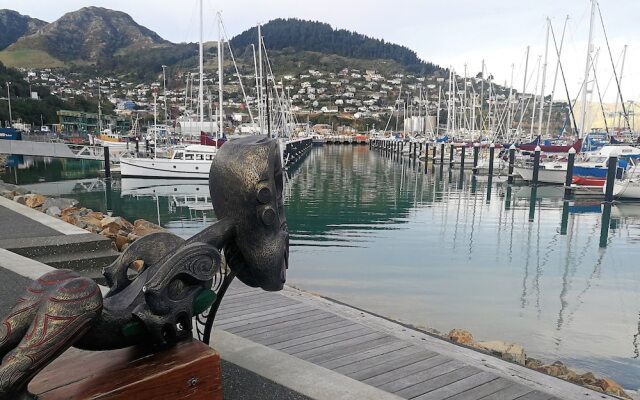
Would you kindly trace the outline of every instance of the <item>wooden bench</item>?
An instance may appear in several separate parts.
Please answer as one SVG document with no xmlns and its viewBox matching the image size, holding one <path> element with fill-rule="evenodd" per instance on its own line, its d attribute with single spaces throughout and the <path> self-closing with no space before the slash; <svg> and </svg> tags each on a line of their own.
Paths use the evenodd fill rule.
<svg viewBox="0 0 640 400">
<path fill-rule="evenodd" d="M 189 340 L 155 354 L 138 347 L 102 352 L 93 352 L 70 349 L 39 373 L 29 385 L 29 390 L 41 400 L 120 399 L 155 399 L 223 400 L 220 361 L 220 357 L 213 349 L 199 341 Z"/>
</svg>

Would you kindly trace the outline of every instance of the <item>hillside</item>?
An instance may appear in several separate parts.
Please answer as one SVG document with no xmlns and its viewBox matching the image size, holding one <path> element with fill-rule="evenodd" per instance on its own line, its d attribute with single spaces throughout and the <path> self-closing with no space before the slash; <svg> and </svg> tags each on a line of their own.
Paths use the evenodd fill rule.
<svg viewBox="0 0 640 400">
<path fill-rule="evenodd" d="M 11 66 L 58 66 L 72 64 L 80 65 L 95 64 L 119 54 L 126 54 L 136 50 L 163 47 L 171 45 L 154 32 L 136 23 L 128 14 L 121 12 L 98 7 L 86 7 L 76 11 L 68 13 L 54 22 L 45 26 L 35 33 L 27 36 L 23 36 L 0 53 L 0 60 Z"/>
<path fill-rule="evenodd" d="M 0 9 L 0 32 L 3 32 L 0 36 L 0 51 L 24 36 L 33 34 L 39 29 L 48 24 L 44 21 L 24 15 L 12 10 L 4 9 Z"/>
<path fill-rule="evenodd" d="M 358 33 L 340 29 L 333 29 L 329 24 L 325 23 L 293 19 L 275 19 L 262 26 L 262 34 L 265 39 L 265 47 L 269 50 L 286 50 L 290 52 L 307 51 L 336 55 L 350 58 L 371 60 L 382 59 L 392 60 L 414 73 L 431 74 L 441 69 L 438 66 L 420 59 L 415 52 L 405 47 L 369 37 Z M 257 34 L 257 28 L 254 27 L 238 35 L 231 40 L 232 47 L 241 53 L 251 51 L 250 45 L 256 42 Z"/>
<path fill-rule="evenodd" d="M 45 124 L 51 124 L 59 122 L 55 111 L 62 109 L 68 109 L 91 112 L 97 112 L 97 103 L 95 99 L 89 99 L 84 96 L 76 96 L 67 100 L 63 100 L 51 93 L 50 89 L 44 86 L 29 83 L 24 78 L 22 73 L 15 69 L 6 67 L 0 62 L 0 87 L 5 90 L 0 101 L 0 122 L 9 121 L 8 108 L 6 97 L 6 82 L 11 82 L 10 89 L 12 112 L 12 117 L 14 122 L 19 119 L 26 123 L 32 123 L 38 127 L 41 121 Z M 107 101 L 103 101 L 102 105 L 104 112 L 110 112 L 114 107 Z M 30 99 L 30 91 L 38 93 L 39 100 Z"/>
</svg>

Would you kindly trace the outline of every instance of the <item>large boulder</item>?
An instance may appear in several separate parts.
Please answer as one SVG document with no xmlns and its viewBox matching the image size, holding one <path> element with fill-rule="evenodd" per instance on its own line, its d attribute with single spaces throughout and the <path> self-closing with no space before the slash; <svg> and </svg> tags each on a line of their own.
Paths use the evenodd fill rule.
<svg viewBox="0 0 640 400">
<path fill-rule="evenodd" d="M 14 201 L 18 202 L 20 204 L 26 205 L 27 207 L 34 208 L 39 207 L 43 205 L 46 199 L 45 197 L 39 194 L 25 194 L 18 196 L 14 197 Z"/>
<path fill-rule="evenodd" d="M 499 341 L 486 341 L 484 342 L 477 342 L 476 345 L 478 348 L 483 349 L 494 355 L 501 357 L 503 359 L 523 365 L 525 365 L 526 356 L 525 355 L 524 349 L 521 345 Z"/>
<path fill-rule="evenodd" d="M 72 207 L 76 206 L 78 204 L 78 200 L 67 198 L 46 198 L 42 206 L 42 211 L 46 213 L 48 209 L 52 207 L 56 207 L 61 210 Z"/>
<path fill-rule="evenodd" d="M 122 230 L 131 231 L 135 228 L 132 224 L 125 219 L 121 217 L 107 217 L 102 219 L 100 223 L 103 229 L 107 229 L 107 228 L 116 233 Z"/>
<path fill-rule="evenodd" d="M 12 200 L 17 196 L 17 192 L 16 192 L 12 190 L 0 190 L 0 196 L 1 196 L 10 200 Z"/>
<path fill-rule="evenodd" d="M 5 191 L 9 191 L 14 192 L 17 194 L 22 195 L 30 193 L 30 191 L 24 188 L 17 185 L 12 184 L 3 182 L 0 181 L 0 192 Z"/>
<path fill-rule="evenodd" d="M 43 208 L 43 210 L 46 214 L 51 216 L 58 217 L 61 215 L 61 210 L 59 207 L 55 206 L 51 206 L 44 210 Z"/>
<path fill-rule="evenodd" d="M 97 218 L 91 213 L 88 214 L 80 217 L 79 218 L 78 220 L 84 223 L 88 226 L 92 226 L 96 228 L 98 230 L 102 230 L 101 219 Z"/>
<path fill-rule="evenodd" d="M 129 241 L 127 237 L 126 236 L 116 235 L 115 240 L 114 238 L 116 246 L 119 251 L 123 251 L 125 247 L 125 245 L 129 245 Z"/>
<path fill-rule="evenodd" d="M 607 378 L 603 378 L 605 379 L 601 379 L 599 387 L 603 389 L 605 393 L 625 398 L 631 399 L 624 390 L 621 386 L 611 379 Z"/>
<path fill-rule="evenodd" d="M 467 345 L 472 345 L 474 341 L 472 334 L 468 331 L 463 329 L 454 329 L 449 332 L 448 336 L 450 340 L 456 343 Z"/>
<path fill-rule="evenodd" d="M 134 222 L 133 234 L 138 237 L 145 236 L 152 233 L 167 231 L 165 229 L 158 225 L 152 223 L 143 219 L 139 219 Z"/>
</svg>

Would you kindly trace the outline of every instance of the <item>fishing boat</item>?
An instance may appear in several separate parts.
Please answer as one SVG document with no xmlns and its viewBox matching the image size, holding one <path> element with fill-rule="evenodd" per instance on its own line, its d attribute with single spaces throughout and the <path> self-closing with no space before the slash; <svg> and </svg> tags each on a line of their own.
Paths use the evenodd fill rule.
<svg viewBox="0 0 640 400">
<path fill-rule="evenodd" d="M 200 179 L 208 179 L 210 167 L 217 150 L 215 146 L 190 145 L 183 148 L 176 148 L 170 158 L 151 158 L 129 157 L 124 156 L 120 158 L 121 177 L 156 178 Z"/>
<path fill-rule="evenodd" d="M 91 145 L 112 147 L 117 148 L 127 148 L 129 141 L 128 137 L 124 137 L 118 133 L 114 133 L 111 129 L 104 129 L 100 134 L 94 137 L 93 135 L 89 135 L 89 142 Z"/>
</svg>

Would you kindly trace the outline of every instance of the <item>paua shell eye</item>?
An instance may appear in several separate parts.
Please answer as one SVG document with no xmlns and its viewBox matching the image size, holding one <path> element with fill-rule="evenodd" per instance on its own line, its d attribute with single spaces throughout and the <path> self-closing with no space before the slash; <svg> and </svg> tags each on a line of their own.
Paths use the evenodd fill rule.
<svg viewBox="0 0 640 400">
<path fill-rule="evenodd" d="M 261 219 L 264 224 L 268 226 L 273 224 L 276 218 L 276 213 L 272 208 L 268 207 L 269 208 L 265 208 L 262 212 Z"/>
<path fill-rule="evenodd" d="M 258 201 L 262 204 L 266 204 L 269 203 L 272 199 L 272 195 L 271 190 L 267 187 L 262 187 L 258 189 L 257 193 L 257 197 Z"/>
</svg>

